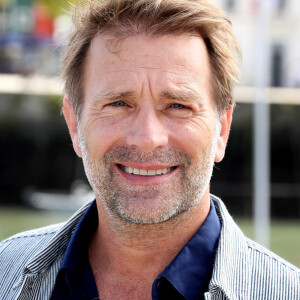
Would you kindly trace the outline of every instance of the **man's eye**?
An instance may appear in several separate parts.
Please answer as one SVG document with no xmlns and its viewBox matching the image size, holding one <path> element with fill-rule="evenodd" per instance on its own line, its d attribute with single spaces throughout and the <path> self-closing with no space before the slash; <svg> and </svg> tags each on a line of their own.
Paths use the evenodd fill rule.
<svg viewBox="0 0 300 300">
<path fill-rule="evenodd" d="M 123 101 L 116 101 L 112 103 L 111 104 L 111 105 L 117 107 L 126 106 L 126 103 Z"/>
<path fill-rule="evenodd" d="M 171 108 L 180 109 L 188 108 L 186 106 L 181 104 L 175 103 L 171 105 Z"/>
</svg>

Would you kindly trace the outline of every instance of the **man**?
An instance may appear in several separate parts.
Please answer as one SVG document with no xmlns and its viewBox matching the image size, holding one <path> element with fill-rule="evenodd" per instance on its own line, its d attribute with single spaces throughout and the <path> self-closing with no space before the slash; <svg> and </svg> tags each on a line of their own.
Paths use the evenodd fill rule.
<svg viewBox="0 0 300 300">
<path fill-rule="evenodd" d="M 236 57 L 240 51 L 228 20 L 221 10 L 209 0 L 107 0 L 103 1 L 89 1 L 75 10 L 74 19 L 75 25 L 64 60 L 63 73 L 66 94 L 64 98 L 63 112 L 68 125 L 75 152 L 83 159 L 85 171 L 96 197 L 94 202 L 84 207 L 65 223 L 19 234 L 3 242 L 0 247 L 0 299 L 300 299 L 300 274 L 297 268 L 245 237 L 232 220 L 221 200 L 209 194 L 209 184 L 214 162 L 222 161 L 229 133 L 234 103 L 232 96 L 233 82 L 237 76 Z"/>
</svg>

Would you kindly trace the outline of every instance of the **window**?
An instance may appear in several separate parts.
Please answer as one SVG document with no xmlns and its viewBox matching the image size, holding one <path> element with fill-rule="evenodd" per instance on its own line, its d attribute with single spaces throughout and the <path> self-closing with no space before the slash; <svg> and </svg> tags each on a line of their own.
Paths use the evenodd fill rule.
<svg viewBox="0 0 300 300">
<path fill-rule="evenodd" d="M 275 6 L 276 11 L 279 13 L 281 13 L 285 8 L 286 4 L 286 0 L 274 0 Z"/>
<path fill-rule="evenodd" d="M 229 12 L 233 11 L 235 7 L 236 1 L 234 0 L 226 0 L 225 10 Z"/>
<path fill-rule="evenodd" d="M 271 52 L 271 85 L 274 87 L 279 87 L 283 86 L 283 67 L 284 49 L 282 45 L 275 44 L 277 45 L 273 45 Z"/>
</svg>

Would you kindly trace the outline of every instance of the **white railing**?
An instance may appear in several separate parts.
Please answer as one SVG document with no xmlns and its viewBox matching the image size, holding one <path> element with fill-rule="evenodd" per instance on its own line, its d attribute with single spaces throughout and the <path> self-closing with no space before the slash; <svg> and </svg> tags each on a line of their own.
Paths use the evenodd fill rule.
<svg viewBox="0 0 300 300">
<path fill-rule="evenodd" d="M 25 77 L 20 75 L 12 74 L 14 75 L 8 74 L 0 74 L 0 94 L 18 94 L 41 95 L 58 95 L 62 94 L 62 89 L 63 85 L 58 77 L 29 76 Z"/>
<path fill-rule="evenodd" d="M 0 74 L 0 94 L 22 94 L 45 95 L 61 95 L 63 88 L 63 84 L 58 77 L 30 76 L 26 77 L 19 75 L 4 74 Z M 300 105 L 300 88 L 269 88 L 268 91 L 270 96 L 269 98 L 269 102 L 275 104 L 285 104 Z M 236 87 L 234 96 L 237 102 L 244 103 L 253 103 L 255 98 L 255 88 L 251 87 Z"/>
</svg>

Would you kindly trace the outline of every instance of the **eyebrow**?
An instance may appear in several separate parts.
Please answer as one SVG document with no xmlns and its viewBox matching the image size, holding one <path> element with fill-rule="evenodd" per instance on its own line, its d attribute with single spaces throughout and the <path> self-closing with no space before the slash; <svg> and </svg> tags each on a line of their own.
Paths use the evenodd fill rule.
<svg viewBox="0 0 300 300">
<path fill-rule="evenodd" d="M 127 92 L 113 93 L 99 94 L 95 96 L 93 100 L 95 101 L 108 100 L 112 100 L 112 101 L 124 98 L 130 98 L 134 97 L 134 93 L 131 91 L 125 91 Z"/>
<path fill-rule="evenodd" d="M 166 92 L 162 92 L 160 96 L 165 99 L 172 100 L 176 100 L 180 101 L 189 100 L 200 102 L 202 102 L 203 98 L 202 95 L 191 91 L 184 92 L 182 91 L 178 92 L 174 92 L 164 91 Z"/>
<path fill-rule="evenodd" d="M 173 91 L 165 91 L 160 94 L 160 98 L 170 100 L 185 101 L 190 100 L 200 102 L 202 102 L 203 98 L 201 94 L 195 92 L 189 91 L 171 92 Z M 112 101 L 127 98 L 134 98 L 136 94 L 132 91 L 125 91 L 127 92 L 111 93 L 99 94 L 95 96 L 93 100 L 96 102 L 98 101 L 105 100 L 110 100 Z"/>
</svg>

